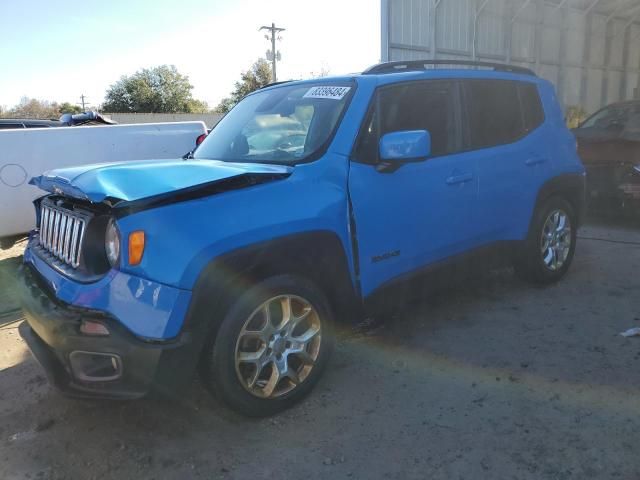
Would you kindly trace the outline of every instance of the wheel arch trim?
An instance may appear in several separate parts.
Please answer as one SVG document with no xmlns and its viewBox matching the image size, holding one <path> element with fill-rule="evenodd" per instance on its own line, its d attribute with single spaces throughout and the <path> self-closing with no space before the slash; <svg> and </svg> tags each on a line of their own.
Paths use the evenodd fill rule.
<svg viewBox="0 0 640 480">
<path fill-rule="evenodd" d="M 536 201 L 536 208 L 549 198 L 556 195 L 561 197 L 568 201 L 575 210 L 577 226 L 582 225 L 586 211 L 586 177 L 584 173 L 567 173 L 552 178 L 543 184 L 538 193 Z M 531 213 L 530 226 L 534 219 L 534 212 Z"/>
<path fill-rule="evenodd" d="M 194 286 L 192 299 L 182 330 L 194 330 L 204 333 L 217 328 L 226 310 L 235 298 L 256 283 L 272 276 L 283 274 L 296 274 L 307 278 L 317 284 L 326 294 L 337 318 L 347 313 L 359 315 L 362 303 L 357 295 L 345 248 L 335 232 L 324 230 L 319 230 L 288 235 L 242 247 L 215 258 L 208 262 L 201 271 Z M 207 304 L 215 308 L 217 317 L 211 322 L 206 321 Z"/>
</svg>

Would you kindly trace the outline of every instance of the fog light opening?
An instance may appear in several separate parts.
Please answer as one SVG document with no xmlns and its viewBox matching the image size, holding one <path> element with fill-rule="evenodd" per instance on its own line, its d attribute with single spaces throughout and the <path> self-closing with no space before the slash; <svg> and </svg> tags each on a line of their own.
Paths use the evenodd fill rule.
<svg viewBox="0 0 640 480">
<path fill-rule="evenodd" d="M 119 355 L 95 352 L 74 351 L 69 356 L 73 376 L 79 380 L 91 382 L 116 380 L 122 376 L 122 364 Z"/>
</svg>

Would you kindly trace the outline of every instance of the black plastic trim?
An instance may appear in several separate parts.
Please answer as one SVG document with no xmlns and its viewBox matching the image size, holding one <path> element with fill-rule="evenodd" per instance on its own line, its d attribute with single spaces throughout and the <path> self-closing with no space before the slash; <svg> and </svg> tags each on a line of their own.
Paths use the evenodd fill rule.
<svg viewBox="0 0 640 480">
<path fill-rule="evenodd" d="M 427 66 L 438 66 L 442 65 L 463 66 L 473 66 L 487 68 L 491 68 L 495 71 L 499 71 L 533 76 L 537 76 L 533 71 L 527 68 L 514 65 L 492 62 L 464 60 L 441 59 L 439 60 L 428 59 L 426 60 L 396 61 L 379 63 L 361 72 L 365 75 L 395 73 L 406 71 L 413 71 L 428 70 Z"/>
<path fill-rule="evenodd" d="M 586 175 L 582 173 L 567 173 L 552 178 L 542 185 L 537 197 L 536 204 L 538 205 L 551 196 L 556 195 L 563 197 L 574 207 L 578 222 L 578 226 L 583 223 L 586 215 Z"/>
<path fill-rule="evenodd" d="M 66 394 L 77 397 L 127 399 L 142 397 L 152 390 L 170 394 L 181 391 L 195 370 L 197 359 L 193 355 L 193 345 L 191 333 L 186 332 L 169 342 L 151 342 L 137 337 L 116 320 L 104 312 L 73 306 L 60 301 L 51 293 L 35 270 L 29 266 L 24 266 L 19 273 L 20 279 L 18 291 L 26 321 L 20 326 L 20 332 L 34 355 L 44 368 L 52 384 Z M 101 381 L 82 379 L 73 376 L 69 356 L 75 351 L 94 352 L 117 356 L 120 360 L 121 377 Z M 80 333 L 80 325 L 83 319 L 96 320 L 105 325 L 111 333 L 107 336 L 90 336 Z"/>
<path fill-rule="evenodd" d="M 424 296 L 456 283 L 475 273 L 511 264 L 513 256 L 521 242 L 517 241 L 500 241 L 478 247 L 472 250 L 465 252 L 422 266 L 393 278 L 382 284 L 364 298 L 365 312 L 374 315 L 378 313 L 390 311 L 406 303 Z"/>
<path fill-rule="evenodd" d="M 243 292 L 265 279 L 274 275 L 293 274 L 309 278 L 324 291 L 335 310 L 336 316 L 344 318 L 354 316 L 360 318 L 361 304 L 356 288 L 353 284 L 346 253 L 340 239 L 333 231 L 310 231 L 282 237 L 240 248 L 214 259 L 202 270 L 193 290 L 193 297 L 183 327 L 198 333 L 194 337 L 207 336 L 209 331 L 216 328 L 225 310 L 238 296 L 238 292 Z"/>
</svg>

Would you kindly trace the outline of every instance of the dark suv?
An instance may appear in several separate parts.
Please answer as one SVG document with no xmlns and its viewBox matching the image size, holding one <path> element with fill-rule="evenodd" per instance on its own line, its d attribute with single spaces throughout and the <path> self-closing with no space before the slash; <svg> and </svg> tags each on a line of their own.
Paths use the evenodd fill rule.
<svg viewBox="0 0 640 480">
<path fill-rule="evenodd" d="M 513 263 L 520 275 L 536 283 L 555 282 L 565 275 L 572 261 L 584 201 L 584 171 L 551 84 L 523 68 L 495 64 L 447 65 L 430 61 L 380 64 L 358 75 L 283 83 L 250 93 L 220 121 L 189 160 L 144 161 L 74 167 L 49 172 L 31 182 L 49 193 L 36 202 L 37 224 L 25 253 L 25 322 L 22 334 L 57 386 L 73 395 L 124 398 L 141 397 L 153 387 L 178 395 L 198 364 L 205 384 L 230 406 L 248 415 L 264 415 L 286 408 L 311 390 L 328 362 L 335 322 L 352 322 L 422 292 L 423 282 L 481 258 Z"/>
<path fill-rule="evenodd" d="M 621 102 L 609 105 L 598 111 L 588 118 L 577 128 L 573 131 L 578 141 L 578 152 L 585 166 L 587 174 L 587 196 L 592 207 L 618 210 L 625 209 L 631 214 L 640 218 L 640 100 Z"/>
<path fill-rule="evenodd" d="M 26 119 L 4 118 L 0 118 L 0 130 L 7 129 L 37 128 L 44 128 L 64 126 L 65 125 L 58 120 L 48 119 Z"/>
</svg>

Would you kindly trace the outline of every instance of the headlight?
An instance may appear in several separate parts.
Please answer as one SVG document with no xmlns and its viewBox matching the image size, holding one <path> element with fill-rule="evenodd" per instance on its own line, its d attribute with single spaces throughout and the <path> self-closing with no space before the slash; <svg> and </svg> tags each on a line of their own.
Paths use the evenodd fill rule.
<svg viewBox="0 0 640 480">
<path fill-rule="evenodd" d="M 120 233 L 114 220 L 112 218 L 107 225 L 105 236 L 105 249 L 106 255 L 111 267 L 115 267 L 119 264 L 121 239 L 120 238 Z"/>
</svg>

